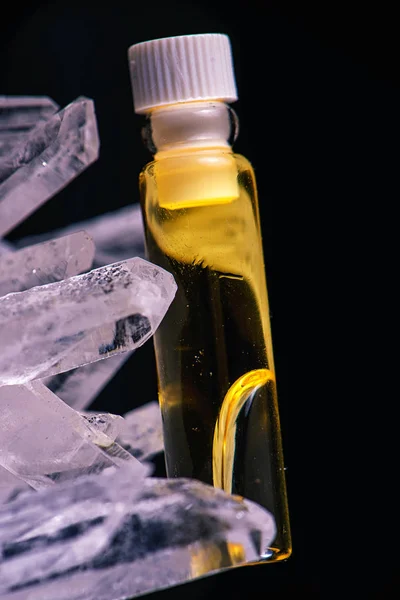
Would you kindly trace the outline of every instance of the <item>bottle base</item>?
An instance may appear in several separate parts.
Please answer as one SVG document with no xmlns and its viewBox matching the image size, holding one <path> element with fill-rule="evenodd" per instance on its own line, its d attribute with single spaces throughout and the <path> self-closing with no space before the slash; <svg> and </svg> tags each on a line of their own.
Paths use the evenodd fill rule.
<svg viewBox="0 0 400 600">
<path fill-rule="evenodd" d="M 249 566 L 267 563 L 272 563 L 281 562 L 286 560 L 290 557 L 292 553 L 292 549 L 285 549 L 285 550 L 271 546 L 267 548 L 265 552 L 261 555 L 258 561 L 254 561 L 247 563 L 243 566 Z"/>
</svg>

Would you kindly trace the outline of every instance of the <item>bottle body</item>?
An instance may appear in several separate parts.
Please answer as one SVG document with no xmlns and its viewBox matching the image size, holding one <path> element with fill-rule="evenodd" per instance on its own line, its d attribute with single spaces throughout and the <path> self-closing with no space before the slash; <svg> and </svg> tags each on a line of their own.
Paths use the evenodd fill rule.
<svg viewBox="0 0 400 600">
<path fill-rule="evenodd" d="M 277 536 L 271 548 L 265 550 L 265 558 L 271 561 L 287 558 L 291 552 L 291 545 L 280 428 L 277 401 L 266 283 L 256 188 L 253 170 L 247 159 L 233 153 L 228 145 L 219 147 L 211 144 L 198 147 L 175 147 L 159 153 L 154 161 L 146 166 L 140 177 L 141 199 L 148 259 L 174 274 L 178 289 L 175 299 L 154 336 L 160 402 L 163 418 L 167 473 L 169 477 L 192 477 L 253 500 L 271 511 L 276 520 Z"/>
</svg>

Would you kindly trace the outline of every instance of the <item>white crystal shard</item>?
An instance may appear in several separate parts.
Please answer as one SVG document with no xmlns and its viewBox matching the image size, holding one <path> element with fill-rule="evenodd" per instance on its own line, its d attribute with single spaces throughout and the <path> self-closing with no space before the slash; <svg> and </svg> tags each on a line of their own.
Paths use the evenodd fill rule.
<svg viewBox="0 0 400 600">
<path fill-rule="evenodd" d="M 144 231 L 140 205 L 129 205 L 118 210 L 56 230 L 39 235 L 26 237 L 16 242 L 16 246 L 20 248 L 62 236 L 84 229 L 93 239 L 96 247 L 94 265 L 97 267 L 127 259 L 133 256 L 144 257 Z"/>
<path fill-rule="evenodd" d="M 82 410 L 90 406 L 90 405 L 102 390 L 132 354 L 132 352 L 126 352 L 111 357 L 107 359 L 88 364 L 75 369 L 42 379 L 42 382 L 52 391 L 69 405 L 77 410 Z"/>
<path fill-rule="evenodd" d="M 181 479 L 171 480 L 148 478 L 139 482 L 123 468 L 116 472 L 81 478 L 73 482 L 61 484 L 35 494 L 21 497 L 0 508 L 0 546 L 3 552 L 0 567 L 0 595 L 6 600 L 121 600 L 173 585 L 229 567 L 258 559 L 265 548 L 271 544 L 275 534 L 274 520 L 268 512 L 255 504 L 232 496 L 199 482 Z"/>
<path fill-rule="evenodd" d="M 153 401 L 131 411 L 125 414 L 117 440 L 123 447 L 139 460 L 147 460 L 164 449 L 161 413 L 158 402 Z"/>
<path fill-rule="evenodd" d="M 0 255 L 0 296 L 13 292 L 23 291 L 33 287 L 59 281 L 90 269 L 94 256 L 94 242 L 86 232 L 82 231 L 43 243 L 28 247 L 18 251 Z"/>
<path fill-rule="evenodd" d="M 41 205 L 57 193 L 98 158 L 99 141 L 93 101 L 82 96 L 44 122 L 39 124 L 30 131 L 25 139 L 13 149 L 2 163 L 0 175 L 0 237 L 5 235 Z"/>
<path fill-rule="evenodd" d="M 131 463 L 139 475 L 145 470 L 144 466 L 111 439 L 97 422 L 89 422 L 77 412 L 69 407 L 40 382 L 36 381 L 25 385 L 0 387 L 0 465 L 36 489 L 51 486 L 54 482 L 78 477 L 86 473 L 97 472 L 113 466 L 120 466 L 126 462 Z"/>
<path fill-rule="evenodd" d="M 176 285 L 172 275 L 160 268 L 140 258 L 135 258 L 126 261 L 109 265 L 63 281 L 33 288 L 24 292 L 13 293 L 0 298 L 0 337 L 4 351 L 0 353 L 0 385 L 20 384 L 38 377 L 45 377 L 123 352 L 133 349 L 143 344 L 154 333 L 165 314 L 176 292 Z"/>
</svg>

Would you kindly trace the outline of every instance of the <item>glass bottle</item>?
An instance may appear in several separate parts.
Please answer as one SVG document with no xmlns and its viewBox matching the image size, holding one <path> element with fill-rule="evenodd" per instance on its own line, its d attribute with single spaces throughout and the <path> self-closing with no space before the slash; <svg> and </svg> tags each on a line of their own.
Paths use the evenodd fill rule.
<svg viewBox="0 0 400 600">
<path fill-rule="evenodd" d="M 176 297 L 154 336 L 160 406 L 163 419 L 167 476 L 195 478 L 252 500 L 265 507 L 274 515 L 277 531 L 274 543 L 262 556 L 270 562 L 285 559 L 291 555 L 291 543 L 266 282 L 256 185 L 253 168 L 247 159 L 234 153 L 231 146 L 238 130 L 238 119 L 227 103 L 237 100 L 229 38 L 220 33 L 160 39 L 133 45 L 129 52 L 135 111 L 148 116 L 143 135 L 155 157 L 140 173 L 140 193 L 148 259 L 173 274 L 178 286 Z"/>
</svg>

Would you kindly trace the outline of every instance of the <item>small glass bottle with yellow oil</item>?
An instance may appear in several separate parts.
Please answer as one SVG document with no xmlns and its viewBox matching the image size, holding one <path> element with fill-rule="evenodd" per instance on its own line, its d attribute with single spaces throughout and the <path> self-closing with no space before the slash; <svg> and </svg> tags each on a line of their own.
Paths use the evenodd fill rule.
<svg viewBox="0 0 400 600">
<path fill-rule="evenodd" d="M 291 543 L 266 284 L 256 185 L 252 166 L 244 157 L 233 153 L 231 145 L 236 136 L 239 121 L 229 104 L 237 99 L 230 42 L 227 36 L 220 34 L 203 34 L 160 39 L 132 45 L 129 56 L 135 111 L 148 116 L 144 134 L 155 157 L 140 174 L 140 191 L 148 259 L 174 275 L 178 288 L 175 299 L 154 337 L 160 403 L 163 419 L 167 476 L 195 478 L 252 500 L 267 508 L 274 516 L 278 532 L 272 547 L 265 549 L 264 559 L 271 561 L 286 559 L 291 553 Z"/>
</svg>

